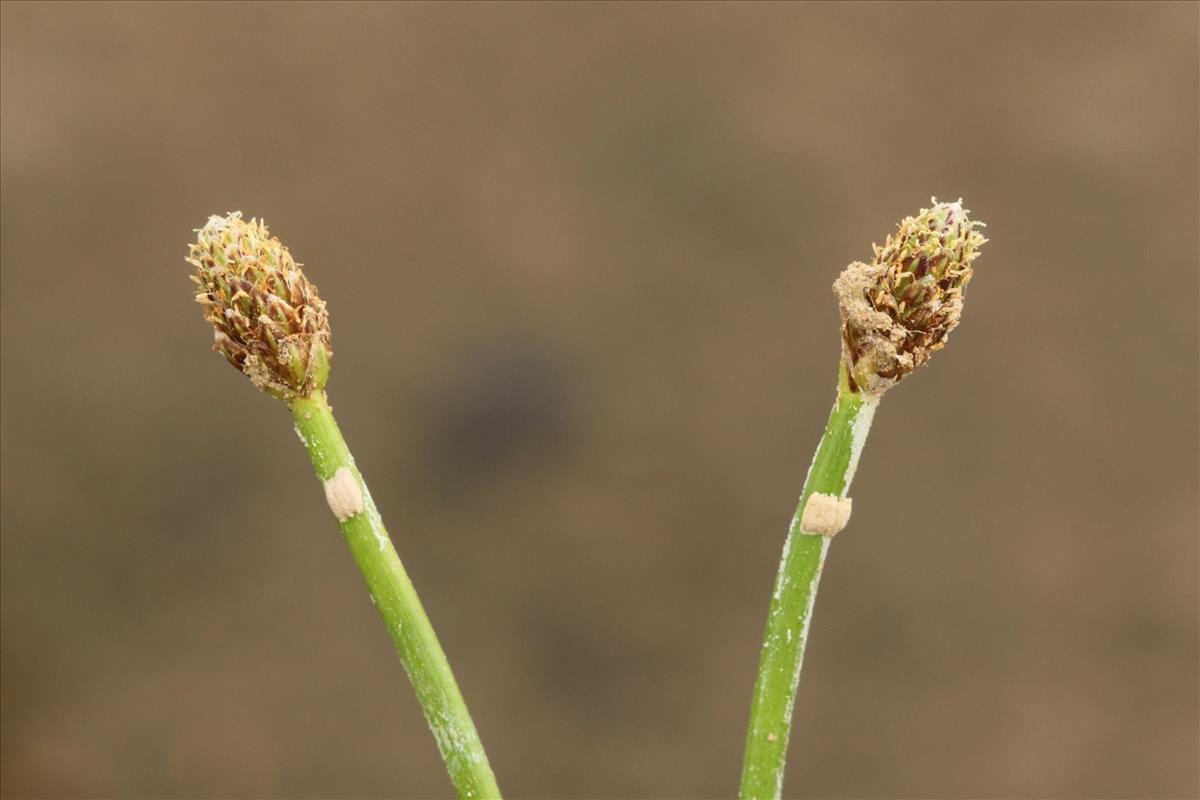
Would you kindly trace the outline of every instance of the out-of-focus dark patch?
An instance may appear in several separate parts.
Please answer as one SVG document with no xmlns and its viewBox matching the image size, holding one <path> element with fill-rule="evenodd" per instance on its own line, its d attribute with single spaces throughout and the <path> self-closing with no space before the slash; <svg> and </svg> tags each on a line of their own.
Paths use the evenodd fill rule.
<svg viewBox="0 0 1200 800">
<path fill-rule="evenodd" d="M 451 494 L 529 468 L 549 456 L 566 451 L 571 441 L 570 404 L 564 365 L 542 347 L 524 337 L 502 336 L 488 342 L 481 342 L 462 351 L 448 362 L 443 383 L 431 389 L 422 445 L 424 461 L 437 488 Z"/>
</svg>

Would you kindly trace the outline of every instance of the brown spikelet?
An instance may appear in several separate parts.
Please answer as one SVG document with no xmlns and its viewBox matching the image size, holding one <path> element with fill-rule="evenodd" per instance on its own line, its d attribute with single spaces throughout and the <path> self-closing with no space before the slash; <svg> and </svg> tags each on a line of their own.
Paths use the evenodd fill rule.
<svg viewBox="0 0 1200 800">
<path fill-rule="evenodd" d="M 329 321 L 325 305 L 290 254 L 260 220 L 244 221 L 240 212 L 231 212 L 224 217 L 212 216 L 198 234 L 186 260 L 198 269 L 192 280 L 200 287 L 195 299 L 204 307 L 204 316 L 214 326 L 214 347 L 261 389 L 288 402 L 325 387 L 332 355 Z"/>
<path fill-rule="evenodd" d="M 843 358 L 846 364 L 852 390 L 878 395 L 927 362 L 933 353 L 945 346 L 950 331 L 958 324 L 962 309 L 963 291 L 972 276 L 972 265 L 980 246 L 987 241 L 979 230 L 984 223 L 971 221 L 960 203 L 939 203 L 933 198 L 933 207 L 901 222 L 896 233 L 888 236 L 883 246 L 875 246 L 872 264 L 856 262 L 847 267 L 834 284 L 842 320 Z"/>
</svg>

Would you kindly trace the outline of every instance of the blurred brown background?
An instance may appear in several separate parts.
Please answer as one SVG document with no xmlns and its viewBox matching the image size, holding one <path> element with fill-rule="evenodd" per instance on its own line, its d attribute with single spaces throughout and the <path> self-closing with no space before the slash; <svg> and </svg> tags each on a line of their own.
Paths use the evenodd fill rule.
<svg viewBox="0 0 1200 800">
<path fill-rule="evenodd" d="M 211 336 L 192 299 L 184 248 L 209 213 L 263 215 L 320 286 L 334 320 L 333 403 L 450 655 L 506 792 L 513 797 L 727 797 L 736 792 L 746 717 L 771 583 L 796 496 L 832 400 L 838 345 L 833 277 L 933 195 L 964 200 L 990 232 L 953 344 L 884 402 L 855 485 L 855 520 L 831 553 L 797 708 L 787 794 L 832 797 L 1196 797 L 1198 788 L 1197 5 L 307 5 L 3 4 L 3 181 L 3 687 L 1 788 L 5 797 L 431 797 L 450 793 L 431 738 L 284 411 L 208 350 Z"/>
</svg>

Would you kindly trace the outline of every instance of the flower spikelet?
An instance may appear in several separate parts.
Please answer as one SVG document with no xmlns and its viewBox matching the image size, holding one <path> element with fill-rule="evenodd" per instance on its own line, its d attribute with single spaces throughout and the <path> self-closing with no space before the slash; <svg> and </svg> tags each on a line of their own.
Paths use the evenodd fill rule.
<svg viewBox="0 0 1200 800">
<path fill-rule="evenodd" d="M 264 222 L 256 219 L 246 222 L 239 211 L 222 216 L 212 216 L 200 230 L 186 260 L 198 270 L 191 278 L 201 290 L 194 296 L 214 330 L 214 347 L 263 391 L 289 402 L 324 387 L 332 354 L 329 320 L 325 305 L 281 241 L 271 236 Z"/>
<path fill-rule="evenodd" d="M 972 275 L 972 263 L 986 240 L 978 229 L 986 226 L 971 220 L 960 202 L 938 203 L 934 197 L 932 207 L 902 221 L 895 234 L 889 235 L 882 246 L 874 245 L 874 257 L 869 265 L 857 261 L 846 268 L 834 284 L 842 320 L 842 349 L 851 389 L 878 395 L 927 362 L 933 353 L 945 346 L 949 333 L 959 322 L 963 301 L 963 292 Z"/>
</svg>

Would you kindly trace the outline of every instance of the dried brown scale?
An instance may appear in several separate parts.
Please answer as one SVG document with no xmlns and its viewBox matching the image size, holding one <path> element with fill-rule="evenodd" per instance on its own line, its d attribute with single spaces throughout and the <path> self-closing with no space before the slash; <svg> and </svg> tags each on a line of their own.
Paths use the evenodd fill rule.
<svg viewBox="0 0 1200 800">
<path fill-rule="evenodd" d="M 852 390 L 879 395 L 908 374 L 927 363 L 932 353 L 942 348 L 961 315 L 963 292 L 972 275 L 971 265 L 985 239 L 977 229 L 984 224 L 971 221 L 960 203 L 937 203 L 935 198 L 933 207 L 903 221 L 895 234 L 888 236 L 883 246 L 873 246 L 874 256 L 871 264 L 856 262 L 848 267 L 834 284 L 842 319 L 843 354 Z"/>
<path fill-rule="evenodd" d="M 198 241 L 190 246 L 188 261 L 198 269 L 192 279 L 202 290 L 195 297 L 204 309 L 204 316 L 214 327 L 214 347 L 264 391 L 289 401 L 324 387 L 332 352 L 328 313 L 316 290 L 284 247 L 259 220 L 243 221 L 239 211 L 223 217 L 212 217 L 204 228 L 198 230 Z"/>
</svg>

